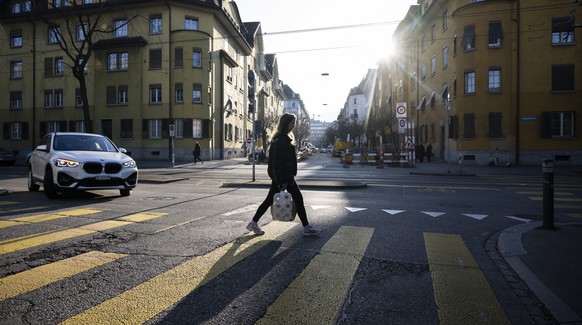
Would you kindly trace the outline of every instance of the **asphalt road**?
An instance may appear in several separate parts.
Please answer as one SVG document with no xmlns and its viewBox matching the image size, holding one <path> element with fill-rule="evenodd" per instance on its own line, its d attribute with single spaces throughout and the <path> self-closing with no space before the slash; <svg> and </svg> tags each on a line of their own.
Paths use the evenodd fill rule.
<svg viewBox="0 0 582 325">
<path fill-rule="evenodd" d="M 538 218 L 541 203 L 519 193 L 493 175 L 442 176 L 401 168 L 377 169 L 371 166 L 344 168 L 328 155 L 316 155 L 300 164 L 299 182 L 315 184 L 341 180 L 367 184 L 362 188 L 307 187 L 303 191 L 310 223 L 325 230 L 319 238 L 303 237 L 298 219 L 293 223 L 273 222 L 267 213 L 261 220 L 265 236 L 250 236 L 244 227 L 266 194 L 266 188 L 244 186 L 224 187 L 224 183 L 247 184 L 252 176 L 252 167 L 243 163 L 229 164 L 182 165 L 171 169 L 150 167 L 142 169 L 143 183 L 128 197 L 119 197 L 118 191 L 70 194 L 59 200 L 48 200 L 42 192 L 32 193 L 26 191 L 26 171 L 22 165 L 0 169 L 2 186 L 11 192 L 0 200 L 0 324 L 108 323 L 189 324 L 285 324 L 350 324 L 527 323 L 531 321 L 530 307 L 524 304 L 492 255 L 491 241 L 501 230 L 523 223 L 526 218 Z M 522 184 L 521 188 L 539 188 L 539 175 L 506 175 L 503 180 Z M 255 168 L 256 182 L 266 182 L 265 165 Z"/>
</svg>

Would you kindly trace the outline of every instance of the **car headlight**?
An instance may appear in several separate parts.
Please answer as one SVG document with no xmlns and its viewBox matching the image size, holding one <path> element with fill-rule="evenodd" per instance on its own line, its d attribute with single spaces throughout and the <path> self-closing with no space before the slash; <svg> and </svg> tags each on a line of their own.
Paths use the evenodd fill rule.
<svg viewBox="0 0 582 325">
<path fill-rule="evenodd" d="M 130 161 L 125 162 L 121 165 L 125 168 L 132 168 L 136 167 L 136 164 L 134 160 L 130 160 Z"/>
<path fill-rule="evenodd" d="M 55 161 L 55 165 L 58 167 L 70 167 L 74 168 L 79 166 L 80 164 L 79 162 L 71 160 L 63 159 L 58 159 Z"/>
</svg>

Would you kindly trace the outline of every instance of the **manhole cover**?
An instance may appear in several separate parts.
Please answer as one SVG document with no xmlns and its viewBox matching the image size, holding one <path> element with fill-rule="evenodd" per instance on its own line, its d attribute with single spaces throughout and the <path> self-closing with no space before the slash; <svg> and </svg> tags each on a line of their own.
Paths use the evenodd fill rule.
<svg viewBox="0 0 582 325">
<path fill-rule="evenodd" d="M 157 196 L 155 197 L 146 197 L 145 200 L 171 200 L 175 199 L 175 197 L 161 196 Z"/>
</svg>

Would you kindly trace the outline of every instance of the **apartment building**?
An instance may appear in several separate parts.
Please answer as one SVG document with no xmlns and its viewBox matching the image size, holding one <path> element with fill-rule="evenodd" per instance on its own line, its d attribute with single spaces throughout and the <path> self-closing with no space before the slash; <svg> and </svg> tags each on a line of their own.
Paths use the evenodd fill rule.
<svg viewBox="0 0 582 325">
<path fill-rule="evenodd" d="M 2 2 L 0 21 L 0 55 L 5 59 L 0 65 L 0 108 L 2 135 L 0 145 L 18 152 L 21 157 L 26 155 L 47 131 L 91 131 L 108 136 L 137 159 L 189 159 L 195 143 L 199 142 L 206 159 L 227 159 L 246 155 L 245 139 L 252 134 L 254 116 L 249 113 L 248 78 L 250 70 L 262 71 L 263 49 L 261 40 L 251 45 L 248 40 L 256 40 L 260 35 L 248 35 L 235 2 L 227 0 L 197 1 L 123 1 L 12 0 Z M 273 93 L 272 81 L 280 79 L 271 76 L 261 77 L 265 92 L 277 100 L 261 109 L 269 110 L 282 105 L 282 99 Z M 82 87 L 72 68 L 80 61 L 84 63 L 82 73 L 86 87 Z"/>
<path fill-rule="evenodd" d="M 376 96 L 381 96 L 373 101 L 373 116 L 382 116 L 382 110 L 388 110 L 389 129 L 383 132 L 399 142 L 404 138 L 397 133 L 395 113 L 397 103 L 407 103 L 407 121 L 415 123 L 416 144 L 432 145 L 435 158 L 457 162 L 460 157 L 464 163 L 487 164 L 493 154 L 501 160 L 523 165 L 541 165 L 542 159 L 552 159 L 557 164 L 582 165 L 581 119 L 582 95 L 582 45 L 575 41 L 580 35 L 582 16 L 579 2 L 566 0 L 547 1 L 539 0 L 523 1 L 423 0 L 411 8 L 394 33 L 393 40 L 399 50 L 392 58 L 380 65 L 378 76 Z M 401 148 L 402 143 L 396 143 L 396 147 Z"/>
</svg>

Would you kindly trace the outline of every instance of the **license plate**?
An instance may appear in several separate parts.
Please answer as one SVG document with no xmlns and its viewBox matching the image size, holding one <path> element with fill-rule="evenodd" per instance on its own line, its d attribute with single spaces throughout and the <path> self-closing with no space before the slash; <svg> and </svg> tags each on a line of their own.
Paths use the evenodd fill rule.
<svg viewBox="0 0 582 325">
<path fill-rule="evenodd" d="M 109 180 L 110 178 L 110 176 L 96 176 L 96 180 Z"/>
</svg>

